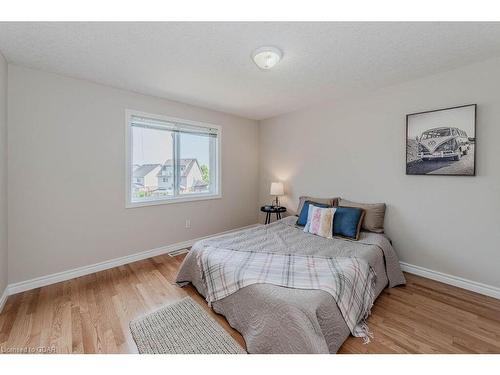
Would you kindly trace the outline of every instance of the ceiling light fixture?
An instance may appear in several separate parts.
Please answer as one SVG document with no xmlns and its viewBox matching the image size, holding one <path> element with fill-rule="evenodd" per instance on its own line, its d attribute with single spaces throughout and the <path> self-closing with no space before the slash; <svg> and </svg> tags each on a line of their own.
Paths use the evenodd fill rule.
<svg viewBox="0 0 500 375">
<path fill-rule="evenodd" d="M 252 55 L 253 60 L 258 67 L 264 70 L 268 70 L 275 66 L 282 58 L 282 53 L 279 49 L 274 47 L 267 46 L 265 47 L 261 47 L 255 50 Z"/>
</svg>

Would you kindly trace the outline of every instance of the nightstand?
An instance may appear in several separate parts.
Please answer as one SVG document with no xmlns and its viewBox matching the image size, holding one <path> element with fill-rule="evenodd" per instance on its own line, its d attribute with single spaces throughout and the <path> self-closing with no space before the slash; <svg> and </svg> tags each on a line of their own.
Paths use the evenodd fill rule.
<svg viewBox="0 0 500 375">
<path fill-rule="evenodd" d="M 271 220 L 271 216 L 274 212 L 276 215 L 276 220 L 280 220 L 282 218 L 281 214 L 285 212 L 286 212 L 286 207 L 278 206 L 262 206 L 260 209 L 261 211 L 266 213 L 266 217 L 265 224 L 270 224 Z"/>
</svg>

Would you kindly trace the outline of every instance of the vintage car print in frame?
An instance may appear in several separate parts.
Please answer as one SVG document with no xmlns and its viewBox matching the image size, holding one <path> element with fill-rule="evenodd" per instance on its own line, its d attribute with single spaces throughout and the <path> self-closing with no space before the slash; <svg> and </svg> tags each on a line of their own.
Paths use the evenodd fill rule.
<svg viewBox="0 0 500 375">
<path fill-rule="evenodd" d="M 477 104 L 466 105 L 410 114 L 406 115 L 406 175 L 440 175 L 463 176 L 475 176 L 476 172 L 475 164 L 476 146 L 476 116 Z"/>
</svg>

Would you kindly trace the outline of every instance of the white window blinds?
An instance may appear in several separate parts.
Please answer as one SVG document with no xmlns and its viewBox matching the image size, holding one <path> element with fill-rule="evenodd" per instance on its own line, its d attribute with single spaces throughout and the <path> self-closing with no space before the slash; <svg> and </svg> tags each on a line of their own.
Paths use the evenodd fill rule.
<svg viewBox="0 0 500 375">
<path fill-rule="evenodd" d="M 130 124 L 135 127 L 139 127 L 151 129 L 164 130 L 175 132 L 191 133 L 192 134 L 212 136 L 216 137 L 220 131 L 217 128 L 205 126 L 199 126 L 185 123 L 181 122 L 164 120 L 160 119 L 151 118 L 143 116 L 135 115 L 131 116 Z"/>
</svg>

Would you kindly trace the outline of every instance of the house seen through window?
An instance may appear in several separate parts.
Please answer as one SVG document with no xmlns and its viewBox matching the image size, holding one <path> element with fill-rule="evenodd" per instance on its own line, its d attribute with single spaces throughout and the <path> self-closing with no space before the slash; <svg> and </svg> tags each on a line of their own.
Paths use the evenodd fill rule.
<svg viewBox="0 0 500 375">
<path fill-rule="evenodd" d="M 219 195 L 219 151 L 220 129 L 212 125 L 196 123 L 185 120 L 171 120 L 161 117 L 138 115 L 131 114 L 128 118 L 128 127 L 129 161 L 127 165 L 130 185 L 128 190 L 129 194 L 128 201 L 130 205 L 138 205 L 176 201 L 214 197 Z"/>
</svg>

